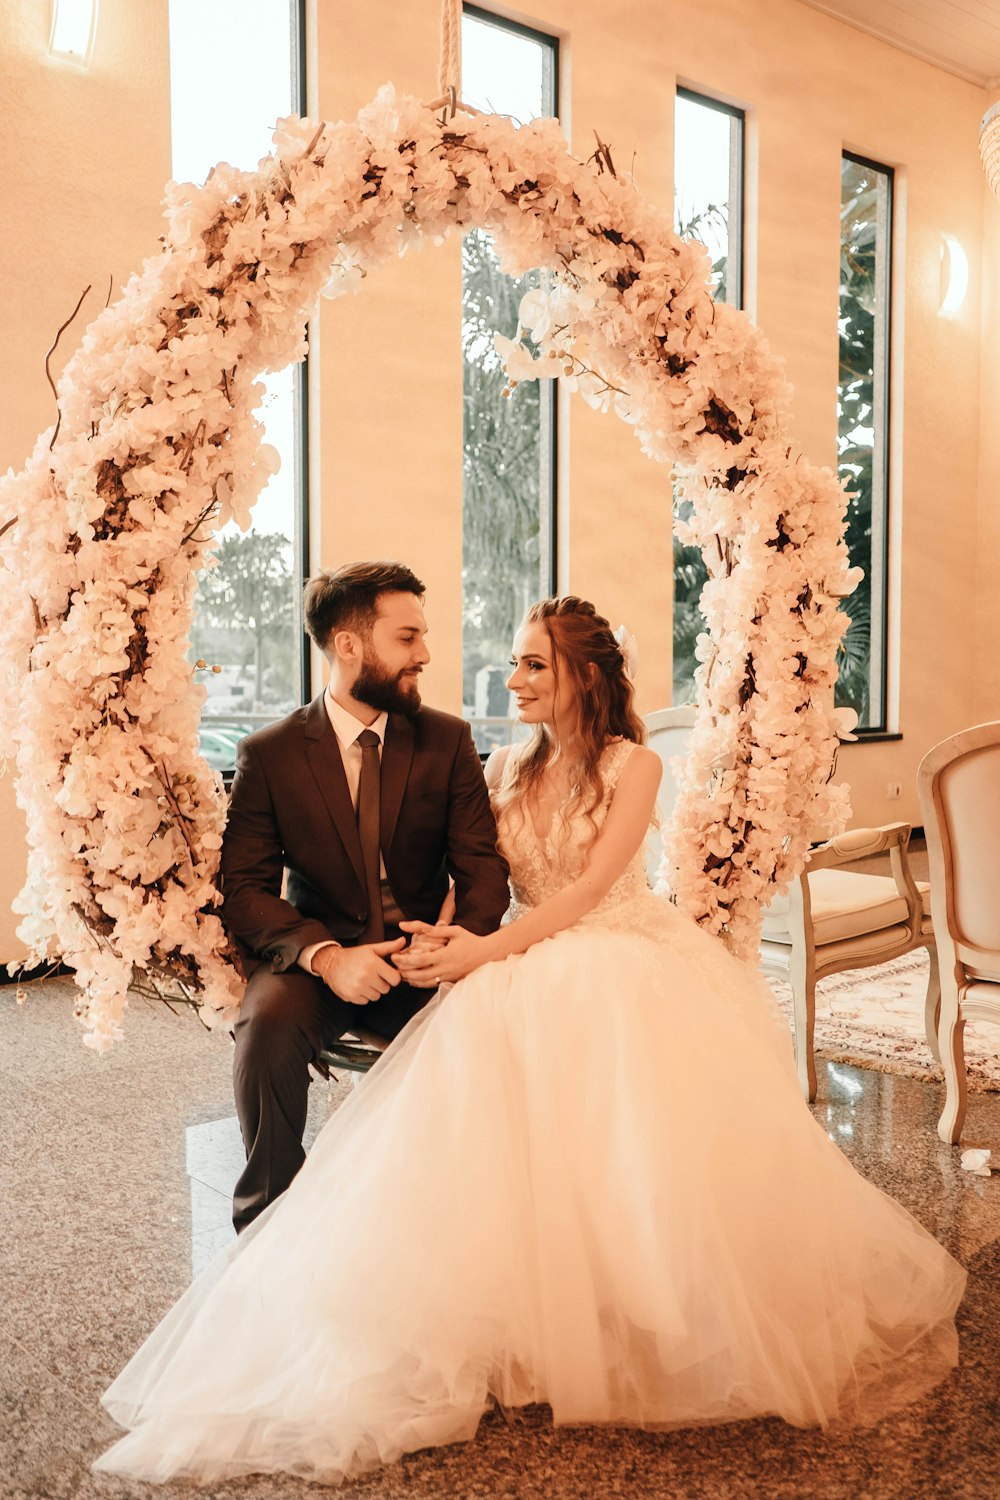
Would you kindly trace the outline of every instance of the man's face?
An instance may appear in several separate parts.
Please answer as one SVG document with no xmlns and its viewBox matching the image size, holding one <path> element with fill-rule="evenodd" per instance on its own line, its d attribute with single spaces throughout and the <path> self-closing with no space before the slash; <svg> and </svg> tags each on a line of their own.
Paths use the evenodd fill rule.
<svg viewBox="0 0 1000 1500">
<path fill-rule="evenodd" d="M 377 602 L 377 616 L 369 639 L 362 642 L 363 652 L 361 669 L 351 689 L 354 699 L 379 711 L 398 712 L 409 715 L 416 713 L 421 703 L 418 684 L 419 674 L 430 658 L 425 642 L 427 624 L 419 597 L 409 592 L 382 593 Z"/>
</svg>

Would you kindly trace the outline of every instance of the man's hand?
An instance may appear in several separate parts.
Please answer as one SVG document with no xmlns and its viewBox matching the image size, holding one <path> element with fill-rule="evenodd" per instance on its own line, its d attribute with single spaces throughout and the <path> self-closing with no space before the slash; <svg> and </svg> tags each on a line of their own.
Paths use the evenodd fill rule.
<svg viewBox="0 0 1000 1500">
<path fill-rule="evenodd" d="M 404 937 L 395 940 L 353 947 L 323 946 L 313 957 L 312 970 L 336 994 L 349 1003 L 364 1004 L 377 1000 L 400 982 L 400 975 L 387 960 L 388 956 L 399 951 L 407 943 Z"/>
</svg>

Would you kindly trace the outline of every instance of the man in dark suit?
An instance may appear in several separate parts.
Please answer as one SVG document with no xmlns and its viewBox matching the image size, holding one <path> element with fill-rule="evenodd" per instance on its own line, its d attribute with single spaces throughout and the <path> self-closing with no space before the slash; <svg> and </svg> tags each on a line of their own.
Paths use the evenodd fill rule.
<svg viewBox="0 0 1000 1500">
<path fill-rule="evenodd" d="M 363 563 L 320 574 L 306 585 L 306 628 L 331 665 L 330 686 L 307 706 L 241 741 L 222 855 L 223 920 L 243 959 L 249 981 L 236 1030 L 234 1089 L 248 1161 L 234 1194 L 234 1222 L 240 1230 L 287 1187 L 302 1163 L 310 1065 L 324 1045 L 359 1026 L 388 1038 L 395 1036 L 428 1000 L 428 990 L 407 984 L 391 959 L 406 946 L 398 924 L 410 918 L 435 923 L 453 881 L 456 922 L 481 935 L 496 930 L 508 904 L 507 869 L 496 847 L 496 829 L 477 752 L 465 721 L 421 706 L 417 679 L 428 659 L 422 583 L 400 563 Z"/>
</svg>

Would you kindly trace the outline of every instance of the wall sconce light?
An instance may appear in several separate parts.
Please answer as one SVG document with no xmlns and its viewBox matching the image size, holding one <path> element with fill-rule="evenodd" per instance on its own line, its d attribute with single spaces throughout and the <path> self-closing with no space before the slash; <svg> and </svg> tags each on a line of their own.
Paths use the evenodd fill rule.
<svg viewBox="0 0 1000 1500">
<path fill-rule="evenodd" d="M 951 235 L 943 233 L 941 253 L 941 299 L 938 312 L 942 316 L 955 316 L 961 308 L 968 290 L 969 274 L 968 257 L 959 242 Z"/>
<path fill-rule="evenodd" d="M 979 141 L 981 157 L 988 182 L 994 194 L 1000 198 L 1000 100 L 987 111 L 981 123 Z"/>
<path fill-rule="evenodd" d="M 98 0 L 52 0 L 52 19 L 48 50 L 53 55 L 85 67 L 88 63 L 96 31 Z"/>
</svg>

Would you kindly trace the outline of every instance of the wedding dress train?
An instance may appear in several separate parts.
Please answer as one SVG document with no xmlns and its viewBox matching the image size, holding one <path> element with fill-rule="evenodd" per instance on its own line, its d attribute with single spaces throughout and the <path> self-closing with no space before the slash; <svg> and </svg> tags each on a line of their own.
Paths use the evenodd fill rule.
<svg viewBox="0 0 1000 1500">
<path fill-rule="evenodd" d="M 492 1395 L 504 1405 L 547 1402 L 557 1423 L 623 1423 L 655 1428 L 776 1414 L 797 1425 L 871 1419 L 931 1387 L 958 1359 L 953 1319 L 966 1274 L 905 1211 L 859 1176 L 810 1115 L 799 1094 L 788 1034 L 765 982 L 646 888 L 640 853 L 598 909 L 577 925 L 444 991 L 413 1021 L 322 1130 L 293 1186 L 184 1296 L 105 1394 L 107 1410 L 130 1431 L 95 1467 L 149 1481 L 182 1475 L 204 1484 L 241 1473 L 283 1471 L 332 1482 L 419 1448 L 471 1438 Z M 562 828 L 540 841 L 528 821 L 509 811 L 500 821 L 517 909 L 537 903 L 580 870 L 588 828 Z M 630 746 L 618 741 L 604 752 L 602 820 Z"/>
</svg>

